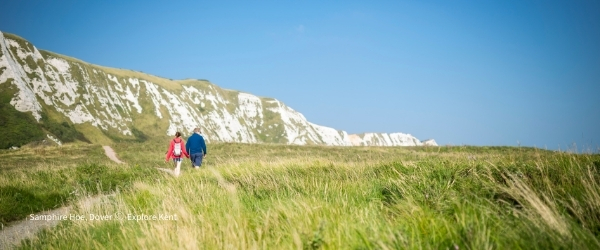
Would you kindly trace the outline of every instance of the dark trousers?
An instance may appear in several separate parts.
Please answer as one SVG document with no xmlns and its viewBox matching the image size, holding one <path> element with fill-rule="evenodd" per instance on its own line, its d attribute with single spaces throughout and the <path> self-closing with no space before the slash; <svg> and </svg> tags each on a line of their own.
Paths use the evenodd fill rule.
<svg viewBox="0 0 600 250">
<path fill-rule="evenodd" d="M 195 153 L 190 155 L 190 158 L 193 166 L 200 166 L 202 165 L 203 155 L 205 154 L 201 153 Z"/>
</svg>

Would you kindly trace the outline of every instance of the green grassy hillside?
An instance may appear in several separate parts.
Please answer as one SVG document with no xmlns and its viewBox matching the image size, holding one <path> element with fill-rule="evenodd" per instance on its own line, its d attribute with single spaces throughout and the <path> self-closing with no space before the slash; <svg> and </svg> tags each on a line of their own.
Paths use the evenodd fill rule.
<svg viewBox="0 0 600 250">
<path fill-rule="evenodd" d="M 188 103 L 199 115 L 208 116 L 209 112 L 216 111 L 221 115 L 225 112 L 234 114 L 239 103 L 237 99 L 238 91 L 222 89 L 206 80 L 191 79 L 173 80 L 137 71 L 106 67 L 92 64 L 67 56 L 39 49 L 39 54 L 43 59 L 34 60 L 35 47 L 26 40 L 16 35 L 3 33 L 5 38 L 15 42 L 19 47 L 9 46 L 7 56 L 12 58 L 25 74 L 23 80 L 29 88 L 34 89 L 33 81 L 38 81 L 37 89 L 57 88 L 63 91 L 71 84 L 77 88 L 77 95 L 70 106 L 61 102 L 69 96 L 64 93 L 58 94 L 50 92 L 43 92 L 54 101 L 50 106 L 37 94 L 36 98 L 42 108 L 41 113 L 45 118 L 37 123 L 29 111 L 21 114 L 7 106 L 18 90 L 12 83 L 13 79 L 9 77 L 7 81 L 0 83 L 0 100 L 2 107 L 0 117 L 7 129 L 2 134 L 11 138 L 0 145 L 0 150 L 42 140 L 47 133 L 67 142 L 79 141 L 103 144 L 111 144 L 118 141 L 140 141 L 151 137 L 164 138 L 173 115 L 161 104 L 159 111 L 163 117 L 157 117 L 153 100 L 146 87 L 140 85 L 138 100 L 142 112 L 128 111 L 123 105 L 114 103 L 119 99 L 125 103 L 127 102 L 121 97 L 115 99 L 115 90 L 123 87 L 116 84 L 114 79 L 124 86 L 132 79 L 149 82 L 157 85 L 160 93 L 164 90 L 176 95 L 182 94 L 184 86 L 190 86 L 222 99 L 226 103 L 204 101 L 203 105 Z M 267 113 L 266 126 L 259 129 L 250 129 L 256 136 L 266 142 L 286 143 L 283 133 L 282 119 L 279 115 L 265 109 L 256 111 Z M 92 126 L 90 121 L 82 123 L 74 122 L 64 114 L 75 109 L 80 105 L 90 112 L 96 119 L 116 123 L 120 128 Z M 221 122 L 213 119 L 209 121 L 201 121 L 200 126 L 206 126 L 204 131 L 208 137 L 217 140 L 225 130 L 217 130 L 212 123 Z M 57 59 L 65 63 L 69 68 L 65 76 L 49 61 Z M 123 120 L 110 120 L 116 115 L 129 119 Z M 0 74 L 7 70 L 18 70 L 10 68 L 0 68 Z M 247 125 L 244 119 L 237 118 L 243 126 Z M 233 135 L 234 140 L 242 140 L 238 135 Z M 132 134 L 124 134 L 123 130 L 130 130 Z M 111 100 L 99 100 L 102 98 L 114 98 Z M 17 126 L 17 124 L 29 124 L 26 126 Z M 12 137 L 19 137 L 17 142 Z M 220 119 L 227 119 L 225 115 Z M 95 94 L 105 95 L 100 97 Z M 186 133 L 191 131 L 180 131 Z"/>
<path fill-rule="evenodd" d="M 29 142 L 43 140 L 46 136 L 43 131 L 32 116 L 29 114 L 17 111 L 9 102 L 14 94 L 14 90 L 9 88 L 0 88 L 0 129 L 0 138 L 4 138 L 0 142 L 0 149 L 6 149 L 14 146 L 19 147 Z"/>
<path fill-rule="evenodd" d="M 178 131 L 188 135 L 196 126 L 201 128 L 208 141 L 215 142 L 268 143 L 320 145 L 351 145 L 346 132 L 311 123 L 301 114 L 276 99 L 256 96 L 238 91 L 224 89 L 206 80 L 194 79 L 174 80 L 137 71 L 112 68 L 91 64 L 78 59 L 35 48 L 33 44 L 16 35 L 0 33 L 0 75 L 1 123 L 9 127 L 2 135 L 12 138 L 0 144 L 0 148 L 8 148 L 42 140 L 46 134 L 56 137 L 63 142 L 89 142 L 103 145 L 126 141 L 142 141 L 152 138 L 164 138 Z M 387 134 L 374 133 L 377 145 L 401 145 L 398 138 L 391 140 Z M 420 141 L 409 135 L 401 139 L 410 143 L 402 145 L 420 145 Z M 17 110 L 25 114 L 15 114 Z M 28 124 L 19 127 L 15 124 Z M 19 137 L 16 142 L 12 137 Z M 15 109 L 6 106 L 11 104 Z"/>
<path fill-rule="evenodd" d="M 9 103 L 14 94 L 15 90 L 9 87 L 0 88 L 0 129 L 0 139 L 0 149 L 4 149 L 16 146 L 19 147 L 31 142 L 40 142 L 48 139 L 46 135 L 53 135 L 62 142 L 73 142 L 78 141 L 90 143 L 84 134 L 79 131 L 71 124 L 66 121 L 58 122 L 48 117 L 46 113 L 42 113 L 42 117 L 40 122 L 36 121 L 31 114 L 18 111 Z"/>
<path fill-rule="evenodd" d="M 37 239 L 23 242 L 23 249 L 71 248 L 168 249 L 320 249 L 598 249 L 600 245 L 600 155 L 580 155 L 527 148 L 495 147 L 351 147 L 291 146 L 268 144 L 209 144 L 209 154 L 203 169 L 193 170 L 185 163 L 181 177 L 176 178 L 155 169 L 170 167 L 163 160 L 168 141 L 149 140 L 143 143 L 127 142 L 117 143 L 114 148 L 127 165 L 117 166 L 102 158 L 99 147 L 84 145 L 45 149 L 44 153 L 36 153 L 37 148 L 20 151 L 1 151 L 0 156 L 1 165 L 0 193 L 11 198 L 24 190 L 34 197 L 48 197 L 30 183 L 42 183 L 42 178 L 63 179 L 88 192 L 116 192 L 116 196 L 91 208 L 80 208 L 73 212 L 84 215 L 131 215 L 131 219 L 99 221 L 64 221 L 57 228 L 41 233 Z M 51 165 L 40 164 L 28 170 L 19 167 L 24 154 L 47 160 Z M 44 182 L 44 189 L 67 194 L 58 182 Z M 166 216 L 167 220 L 144 220 L 142 215 Z M 78 151 L 84 151 L 87 159 L 82 159 Z M 78 197 L 66 195 L 64 201 Z"/>
</svg>

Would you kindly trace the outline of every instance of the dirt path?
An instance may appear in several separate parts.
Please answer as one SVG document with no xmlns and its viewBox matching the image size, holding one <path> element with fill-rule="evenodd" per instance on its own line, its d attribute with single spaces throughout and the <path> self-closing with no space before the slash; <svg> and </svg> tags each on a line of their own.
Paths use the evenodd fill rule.
<svg viewBox="0 0 600 250">
<path fill-rule="evenodd" d="M 0 249 L 5 249 L 14 248 L 24 239 L 28 238 L 33 237 L 36 233 L 45 228 L 50 228 L 56 226 L 59 222 L 59 220 L 42 220 L 38 221 L 30 220 L 28 216 L 27 219 L 18 222 L 7 227 L 2 228 L 0 232 Z M 68 214 L 70 210 L 70 206 L 68 207 L 61 207 L 61 208 L 45 212 L 35 214 L 35 216 L 39 215 L 42 216 L 61 215 Z"/>
<path fill-rule="evenodd" d="M 66 206 L 60 208 L 48 211 L 36 213 L 33 213 L 34 218 L 51 218 L 44 220 L 30 220 L 32 216 L 29 216 L 23 220 L 12 223 L 8 226 L 0 224 L 0 249 L 5 249 L 16 248 L 23 239 L 34 237 L 36 233 L 46 228 L 51 228 L 57 225 L 61 220 L 56 218 L 63 216 L 69 216 L 73 206 Z M 99 201 L 103 196 L 98 196 L 94 197 L 89 197 L 78 202 L 79 205 L 84 207 L 93 205 Z M 125 164 L 117 158 L 113 149 L 109 146 L 103 146 L 106 155 L 115 162 L 121 164 Z"/>
<path fill-rule="evenodd" d="M 9 249 L 18 247 L 21 241 L 25 239 L 35 237 L 35 234 L 46 228 L 51 228 L 55 226 L 64 219 L 58 219 L 62 216 L 68 220 L 73 206 L 66 206 L 60 208 L 48 211 L 35 213 L 32 214 L 25 219 L 18 222 L 13 223 L 9 226 L 1 225 L 0 236 L 0 249 Z M 102 195 L 84 198 L 76 203 L 82 208 L 88 208 L 100 202 L 104 197 L 113 196 L 115 195 Z"/>
<path fill-rule="evenodd" d="M 116 154 L 113 149 L 109 146 L 103 146 L 103 148 L 105 151 L 105 153 L 107 156 L 108 157 L 115 162 L 120 164 L 124 164 L 124 162 L 120 161 L 116 156 Z"/>
</svg>

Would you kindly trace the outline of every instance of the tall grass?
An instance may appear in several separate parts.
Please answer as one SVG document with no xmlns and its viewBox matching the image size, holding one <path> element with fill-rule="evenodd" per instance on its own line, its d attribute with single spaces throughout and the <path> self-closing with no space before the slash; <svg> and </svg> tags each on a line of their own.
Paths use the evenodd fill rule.
<svg viewBox="0 0 600 250">
<path fill-rule="evenodd" d="M 156 167 L 167 167 L 163 161 L 167 142 L 149 141 L 145 143 L 121 143 L 114 147 L 124 161 L 157 174 L 154 178 L 139 178 L 129 187 L 95 206 L 77 208 L 75 214 L 121 215 L 125 218 L 103 221 L 64 221 L 58 228 L 41 233 L 38 238 L 22 242 L 23 249 L 105 248 L 128 249 L 407 249 L 562 249 L 600 249 L 600 198 L 599 194 L 600 160 L 599 155 L 579 155 L 526 148 L 432 147 L 419 148 L 336 147 L 235 144 L 212 144 L 203 169 L 195 170 L 184 164 L 182 175 L 178 178 L 156 171 Z M 126 215 L 168 215 L 173 220 L 127 220 Z"/>
<path fill-rule="evenodd" d="M 22 148 L 18 150 L 0 150 L 0 223 L 7 225 L 14 221 L 24 219 L 31 214 L 68 205 L 82 197 L 90 195 L 111 193 L 120 188 L 128 188 L 134 181 L 159 175 L 150 169 L 133 164 L 129 165 L 120 165 L 113 162 L 106 157 L 101 146 L 84 144 L 68 144 L 61 147 L 31 146 Z"/>
</svg>

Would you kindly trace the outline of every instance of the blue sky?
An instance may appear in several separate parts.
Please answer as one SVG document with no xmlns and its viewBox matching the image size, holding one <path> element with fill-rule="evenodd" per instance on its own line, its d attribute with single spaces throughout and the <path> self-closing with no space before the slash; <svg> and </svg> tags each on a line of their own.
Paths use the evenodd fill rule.
<svg viewBox="0 0 600 250">
<path fill-rule="evenodd" d="M 171 79 L 197 78 L 206 79 L 222 87 L 278 99 L 305 115 L 309 121 L 353 133 L 372 132 L 405 132 L 422 139 L 434 138 L 440 145 L 524 145 L 552 149 L 577 147 L 596 150 L 600 144 L 600 1 L 247 1 L 172 1 L 72 1 L 21 1 L 0 2 L 0 31 L 20 35 L 39 48 L 70 56 L 99 65 L 137 70 Z"/>
</svg>

